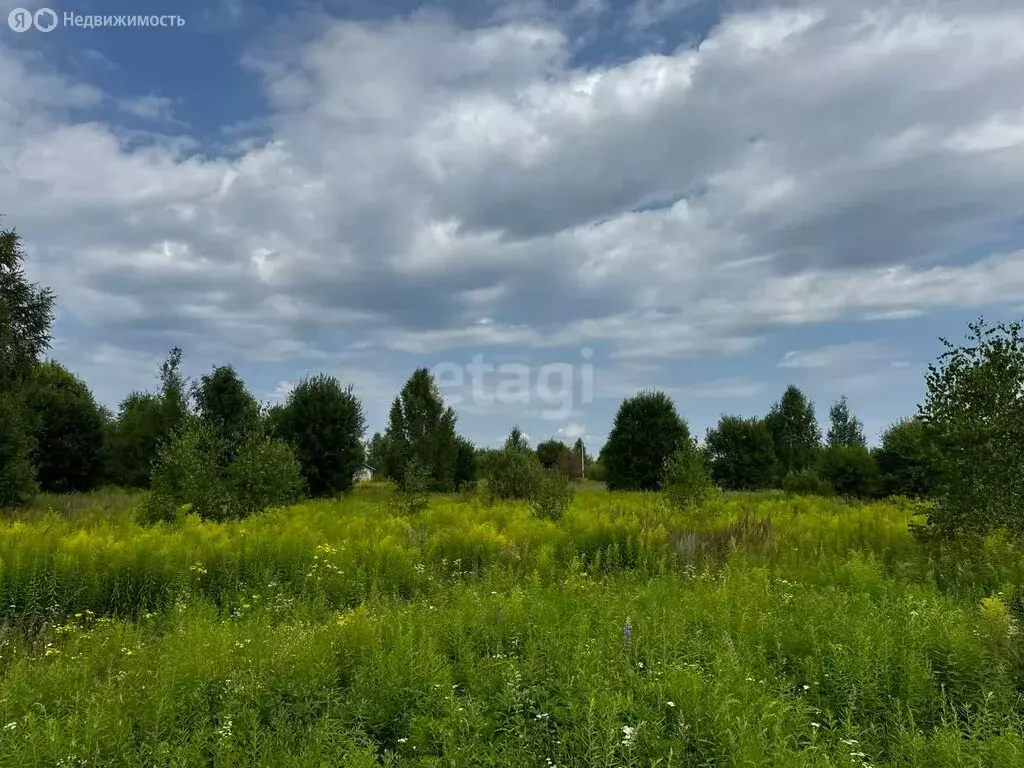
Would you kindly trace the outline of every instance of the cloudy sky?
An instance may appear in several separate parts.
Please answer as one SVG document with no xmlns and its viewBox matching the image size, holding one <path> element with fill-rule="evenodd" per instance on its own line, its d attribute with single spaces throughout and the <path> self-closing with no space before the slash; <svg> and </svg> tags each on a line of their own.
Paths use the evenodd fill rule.
<svg viewBox="0 0 1024 768">
<path fill-rule="evenodd" d="M 913 412 L 923 393 L 923 370 L 941 350 L 937 336 L 961 339 L 971 318 L 1013 319 L 1024 306 L 1024 15 L 1021 0 L 570 0 L 457 0 L 426 6 L 394 0 L 308 3 L 179 0 L 146 12 L 181 14 L 185 27 L 32 30 L 19 34 L 0 26 L 0 212 L 24 237 L 30 275 L 59 294 L 53 355 L 81 375 L 111 408 L 130 390 L 155 388 L 157 367 L 171 346 L 182 346 L 191 376 L 230 361 L 260 399 L 272 402 L 305 374 L 326 371 L 355 386 L 373 429 L 382 429 L 388 404 L 414 367 L 436 368 L 470 438 L 491 445 L 517 422 L 535 441 L 553 435 L 601 446 L 620 398 L 650 387 L 665 389 L 699 435 L 723 413 L 761 414 L 790 382 L 810 393 L 823 422 L 830 402 L 845 392 L 873 438 L 888 422 Z M 83 0 L 55 11 L 105 15 L 138 12 L 129 0 Z M 40 3 L 0 1 L 4 13 Z"/>
</svg>

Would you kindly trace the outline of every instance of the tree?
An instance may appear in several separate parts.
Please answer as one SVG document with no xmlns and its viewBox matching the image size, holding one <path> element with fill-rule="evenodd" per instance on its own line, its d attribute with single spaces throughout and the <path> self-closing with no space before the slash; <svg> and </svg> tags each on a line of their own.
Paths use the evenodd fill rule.
<svg viewBox="0 0 1024 768">
<path fill-rule="evenodd" d="M 671 400 L 663 391 L 645 391 L 623 401 L 616 415 L 611 433 L 602 452 L 609 489 L 651 491 L 660 488 L 666 461 L 690 435 L 686 423 L 679 417 Z"/>
<path fill-rule="evenodd" d="M 938 531 L 948 534 L 1005 527 L 1016 534 L 1024 533 L 1024 359 L 1024 339 L 1020 322 L 987 326 L 983 318 L 969 325 L 967 344 L 958 346 L 940 338 L 946 350 L 930 368 L 926 378 L 927 397 L 918 412 L 929 440 L 936 448 L 936 478 L 941 499 L 930 515 L 930 521 Z"/>
<path fill-rule="evenodd" d="M 509 435 L 506 439 L 505 446 L 506 449 L 529 450 L 529 444 L 527 438 L 516 424 L 512 429 Z"/>
<path fill-rule="evenodd" d="M 30 282 L 26 279 L 22 266 L 24 259 L 20 237 L 13 229 L 0 229 L 0 391 L 9 391 L 25 381 L 45 350 L 49 348 L 52 338 L 50 334 L 55 297 L 51 290 Z"/>
<path fill-rule="evenodd" d="M 448 491 L 453 488 L 458 449 L 455 427 L 456 417 L 454 410 L 446 406 L 434 378 L 425 367 L 415 371 L 403 387 L 392 406 L 385 435 L 388 459 L 386 463 L 387 476 L 399 483 L 403 482 L 414 459 L 419 471 L 426 473 L 432 491 Z"/>
<path fill-rule="evenodd" d="M 537 456 L 542 466 L 546 469 L 555 469 L 560 467 L 563 457 L 569 453 L 569 448 L 562 442 L 554 439 L 550 439 L 539 443 L 536 449 Z"/>
<path fill-rule="evenodd" d="M 248 391 L 244 383 L 231 365 L 223 365 L 213 369 L 211 373 L 202 376 L 193 389 L 193 393 L 199 418 L 208 429 L 207 433 L 215 442 L 215 448 L 220 454 L 219 463 L 225 466 L 231 463 L 237 457 L 242 445 L 260 424 L 260 407 L 254 396 Z"/>
<path fill-rule="evenodd" d="M 384 436 L 379 433 L 375 433 L 366 445 L 366 464 L 373 469 L 375 473 L 386 475 L 385 468 L 387 460 L 387 447 Z"/>
<path fill-rule="evenodd" d="M 878 471 L 873 455 L 865 446 L 855 445 L 836 445 L 828 447 L 821 453 L 818 463 L 818 473 L 821 478 L 829 483 L 837 494 L 857 498 L 873 498 L 878 494 L 880 482 Z"/>
<path fill-rule="evenodd" d="M 173 434 L 187 423 L 190 418 L 186 393 L 187 383 L 180 372 L 182 353 L 180 348 L 174 347 L 159 369 L 160 393 L 132 392 L 120 404 L 118 414 L 108 430 L 108 473 L 110 480 L 120 485 L 136 488 L 149 488 L 152 468 L 162 448 L 168 444 Z"/>
<path fill-rule="evenodd" d="M 354 485 L 356 473 L 361 470 L 365 460 L 363 441 L 366 424 L 361 404 L 350 386 L 345 389 L 337 378 L 325 375 L 319 375 L 301 381 L 289 394 L 280 423 L 282 437 L 293 446 L 309 492 L 314 497 L 328 496 L 349 491 Z"/>
<path fill-rule="evenodd" d="M 813 403 L 809 401 L 801 390 L 791 385 L 785 391 L 781 399 L 773 405 L 765 421 L 771 433 L 780 472 L 783 476 L 809 468 L 820 450 L 821 432 L 816 420 Z"/>
<path fill-rule="evenodd" d="M 850 412 L 846 396 L 842 395 L 831 407 L 829 412 L 830 426 L 827 436 L 826 443 L 827 447 L 866 447 L 867 443 L 863 430 L 863 423 Z"/>
<path fill-rule="evenodd" d="M 471 488 L 477 483 L 477 470 L 476 449 L 473 443 L 466 438 L 459 436 L 457 440 L 457 451 L 454 476 L 454 485 L 456 490 Z"/>
<path fill-rule="evenodd" d="M 104 478 L 104 415 L 84 382 L 57 363 L 51 361 L 35 367 L 26 388 L 26 404 L 32 416 L 34 435 L 32 456 L 40 488 L 46 492 L 65 493 L 90 490 L 100 485 Z"/>
<path fill-rule="evenodd" d="M 701 452 L 692 438 L 687 436 L 666 463 L 662 487 L 666 498 L 671 505 L 681 511 L 690 511 L 705 501 L 715 490 L 714 483 L 706 466 Z"/>
<path fill-rule="evenodd" d="M 873 452 L 880 476 L 880 492 L 893 497 L 897 495 L 913 498 L 926 498 L 935 494 L 937 487 L 934 452 L 925 423 L 919 417 L 902 420 L 888 427 L 882 436 L 881 445 Z"/>
<path fill-rule="evenodd" d="M 19 235 L 12 229 L 0 229 L 0 507 L 22 505 L 31 500 L 37 489 L 31 455 L 33 448 L 31 419 L 24 401 L 24 385 L 41 356 L 51 343 L 50 329 L 53 319 L 54 296 L 51 290 L 28 281 L 22 267 L 24 256 Z"/>
<path fill-rule="evenodd" d="M 726 490 L 753 490 L 771 487 L 777 476 L 777 463 L 772 435 L 764 419 L 751 418 L 747 419 L 736 416 L 722 416 L 715 428 L 708 430 L 705 441 L 705 454 L 711 475 L 715 483 Z"/>
</svg>

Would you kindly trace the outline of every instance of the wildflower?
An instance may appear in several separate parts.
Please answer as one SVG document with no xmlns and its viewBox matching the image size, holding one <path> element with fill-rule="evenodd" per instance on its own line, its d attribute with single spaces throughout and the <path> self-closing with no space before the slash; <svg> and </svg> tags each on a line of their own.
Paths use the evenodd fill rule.
<svg viewBox="0 0 1024 768">
<path fill-rule="evenodd" d="M 630 647 L 631 643 L 632 631 L 632 627 L 631 622 L 628 618 L 623 630 L 623 634 L 624 640 L 626 647 Z"/>
<path fill-rule="evenodd" d="M 621 741 L 621 745 L 626 746 L 632 746 L 635 730 L 632 726 L 624 725 L 622 728 L 623 737 Z"/>
<path fill-rule="evenodd" d="M 821 724 L 816 722 L 811 722 L 811 726 L 817 729 L 821 727 Z"/>
<path fill-rule="evenodd" d="M 676 706 L 674 702 L 672 701 L 668 701 L 667 704 L 670 708 L 674 708 Z"/>
<path fill-rule="evenodd" d="M 404 737 L 397 739 L 398 744 L 399 743 L 406 743 L 408 740 L 408 738 Z"/>
<path fill-rule="evenodd" d="M 18 725 L 16 721 L 11 721 L 4 726 L 4 730 L 9 731 L 16 729 Z"/>
</svg>

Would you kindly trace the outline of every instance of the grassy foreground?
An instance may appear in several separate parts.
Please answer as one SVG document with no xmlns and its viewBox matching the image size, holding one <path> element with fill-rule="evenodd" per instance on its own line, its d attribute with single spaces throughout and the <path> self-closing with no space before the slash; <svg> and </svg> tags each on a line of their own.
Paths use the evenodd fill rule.
<svg viewBox="0 0 1024 768">
<path fill-rule="evenodd" d="M 499 766 L 1018 766 L 1024 763 L 1024 658 L 1016 619 L 1024 592 L 1024 552 L 999 537 L 944 547 L 918 543 L 907 530 L 920 508 L 900 501 L 860 506 L 777 495 L 729 495 L 691 517 L 666 509 L 655 495 L 583 492 L 558 524 L 533 518 L 526 507 L 438 497 L 416 518 L 400 514 L 382 491 L 370 487 L 346 499 L 272 511 L 240 523 L 139 527 L 124 496 L 67 499 L 0 525 L 0 766 Z"/>
</svg>

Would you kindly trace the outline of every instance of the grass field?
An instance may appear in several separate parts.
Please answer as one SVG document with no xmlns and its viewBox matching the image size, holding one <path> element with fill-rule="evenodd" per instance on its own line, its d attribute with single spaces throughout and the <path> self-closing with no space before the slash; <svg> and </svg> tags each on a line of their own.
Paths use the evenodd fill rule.
<svg viewBox="0 0 1024 768">
<path fill-rule="evenodd" d="M 692 517 L 668 510 L 656 496 L 582 490 L 560 523 L 535 519 L 525 506 L 439 496 L 415 518 L 401 515 L 386 489 L 370 486 L 340 501 L 311 503 L 234 523 L 141 527 L 133 521 L 134 496 L 110 493 L 48 501 L 0 525 L 0 764 L 15 766 L 664 766 L 1019 766 L 1024 764 L 1024 663 L 1015 623 L 1024 575 L 1024 553 L 999 537 L 942 547 L 918 542 L 907 529 L 922 507 L 895 501 L 861 506 L 775 494 L 726 496 Z"/>
</svg>

